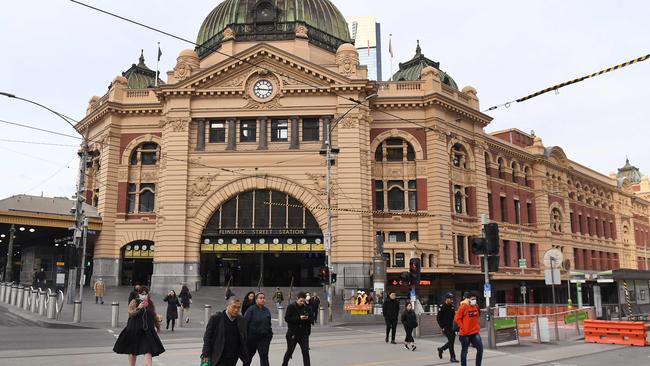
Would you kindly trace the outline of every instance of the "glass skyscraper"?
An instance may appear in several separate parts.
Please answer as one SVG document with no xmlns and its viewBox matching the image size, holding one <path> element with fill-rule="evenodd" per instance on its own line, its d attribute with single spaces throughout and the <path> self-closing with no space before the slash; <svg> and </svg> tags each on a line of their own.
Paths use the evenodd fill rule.
<svg viewBox="0 0 650 366">
<path fill-rule="evenodd" d="M 368 78 L 372 80 L 382 81 L 381 46 L 381 29 L 380 24 L 376 22 L 375 16 L 366 16 L 364 17 L 352 17 L 348 18 L 348 22 L 352 39 L 355 41 L 355 47 L 357 48 L 361 65 L 366 65 L 368 69 Z"/>
</svg>

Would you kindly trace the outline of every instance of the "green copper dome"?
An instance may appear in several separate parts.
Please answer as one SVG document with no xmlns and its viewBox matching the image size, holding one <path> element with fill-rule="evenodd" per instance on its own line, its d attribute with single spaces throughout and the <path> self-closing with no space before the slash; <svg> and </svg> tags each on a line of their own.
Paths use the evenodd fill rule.
<svg viewBox="0 0 650 366">
<path fill-rule="evenodd" d="M 150 69 L 146 66 L 145 61 L 143 54 L 143 50 L 141 53 L 138 65 L 134 64 L 126 71 L 121 74 L 127 79 L 128 83 L 127 85 L 129 89 L 143 89 L 155 87 L 156 72 Z M 158 85 L 163 85 L 164 83 L 162 80 L 158 79 Z"/>
<path fill-rule="evenodd" d="M 629 182 L 633 184 L 637 184 L 641 182 L 642 175 L 639 169 L 635 166 L 631 165 L 628 158 L 626 158 L 626 162 L 624 166 L 618 169 L 617 178 L 627 178 Z"/>
<path fill-rule="evenodd" d="M 223 31 L 229 26 L 233 32 L 235 40 L 248 41 L 252 40 L 265 41 L 292 39 L 296 37 L 296 28 L 301 24 L 307 27 L 310 42 L 333 51 L 341 44 L 350 42 L 349 30 L 345 19 L 339 10 L 328 0 L 225 0 L 212 10 L 203 22 L 197 37 L 197 52 L 202 58 L 218 48 L 224 37 Z"/>
<path fill-rule="evenodd" d="M 417 44 L 415 56 L 410 60 L 404 63 L 399 63 L 399 70 L 393 76 L 392 81 L 411 81 L 420 80 L 422 70 L 429 65 L 435 68 L 439 71 L 439 77 L 441 82 L 446 85 L 457 90 L 459 89 L 455 81 L 446 73 L 439 68 L 439 63 L 429 59 L 423 55 L 418 40 Z"/>
</svg>

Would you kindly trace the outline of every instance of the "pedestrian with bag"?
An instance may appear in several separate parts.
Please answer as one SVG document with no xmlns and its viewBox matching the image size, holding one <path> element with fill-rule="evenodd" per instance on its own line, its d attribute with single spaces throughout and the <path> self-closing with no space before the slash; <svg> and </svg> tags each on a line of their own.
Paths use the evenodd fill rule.
<svg viewBox="0 0 650 366">
<path fill-rule="evenodd" d="M 275 303 L 277 308 L 278 307 L 281 306 L 284 300 L 284 296 L 282 291 L 281 291 L 280 287 L 277 287 L 272 299 Z"/>
<path fill-rule="evenodd" d="M 178 308 L 181 304 L 174 290 L 170 290 L 163 300 L 163 301 L 167 302 L 166 321 L 166 329 L 168 330 L 171 321 L 171 331 L 174 331 L 175 324 L 178 317 Z"/>
<path fill-rule="evenodd" d="M 455 338 L 456 336 L 454 328 L 454 318 L 456 311 L 454 303 L 454 292 L 450 292 L 446 294 L 444 303 L 440 305 L 437 316 L 437 321 L 443 333 L 447 338 L 447 343 L 437 349 L 439 357 L 442 360 L 444 351 L 448 349 L 450 356 L 450 362 L 457 363 L 454 347 Z"/>
<path fill-rule="evenodd" d="M 391 292 L 384 302 L 382 306 L 382 313 L 385 321 L 386 327 L 386 331 L 385 342 L 388 343 L 389 339 L 389 332 L 391 336 L 391 344 L 396 344 L 395 339 L 396 329 L 398 321 L 400 305 L 399 300 L 396 299 L 396 294 L 393 292 Z"/>
<path fill-rule="evenodd" d="M 288 366 L 290 360 L 297 345 L 300 345 L 304 366 L 310 366 L 309 343 L 309 336 L 311 332 L 311 325 L 310 314 L 306 304 L 306 294 L 302 291 L 297 294 L 297 300 L 288 306 L 286 311 L 285 320 L 287 322 L 288 328 L 286 335 L 287 345 L 287 350 L 284 356 L 282 366 Z"/>
<path fill-rule="evenodd" d="M 97 305 L 98 301 L 102 304 L 104 304 L 103 298 L 105 295 L 105 284 L 102 279 L 101 276 L 95 283 L 93 287 L 95 294 L 95 300 Z"/>
<path fill-rule="evenodd" d="M 247 337 L 246 322 L 240 313 L 241 305 L 241 301 L 236 297 L 232 295 L 227 301 L 225 310 L 212 315 L 206 327 L 203 339 L 203 344 L 201 356 L 202 365 L 215 366 L 236 366 L 238 359 L 245 363 L 250 359 L 247 352 Z"/>
<path fill-rule="evenodd" d="M 404 327 L 406 334 L 404 347 L 413 351 L 417 348 L 412 334 L 414 330 L 418 326 L 417 319 L 416 315 L 414 311 L 411 303 L 407 303 L 405 310 L 402 314 L 401 321 Z"/>
<path fill-rule="evenodd" d="M 258 351 L 261 366 L 269 366 L 269 359 L 268 357 L 270 345 L 273 335 L 271 321 L 271 315 L 270 311 L 265 305 L 265 294 L 260 292 L 255 295 L 255 305 L 248 308 L 244 316 L 247 324 L 247 349 L 249 357 L 248 362 L 244 362 L 244 366 L 249 366 L 252 362 L 254 356 Z"/>
<path fill-rule="evenodd" d="M 128 306 L 128 311 L 129 317 L 126 325 L 118 337 L 113 349 L 115 353 L 128 355 L 129 366 L 136 366 L 137 355 L 144 355 L 144 366 L 152 366 L 153 358 L 165 352 L 165 350 L 157 334 L 160 329 L 160 323 L 157 316 L 154 305 L 149 296 L 149 291 L 145 286 L 139 289 L 138 297 L 130 302 Z"/>
<path fill-rule="evenodd" d="M 469 302 L 460 304 L 453 321 L 459 326 L 459 339 L 462 347 L 461 354 L 461 366 L 467 366 L 467 355 L 470 344 L 474 345 L 477 351 L 475 366 L 481 366 L 483 351 L 483 346 L 480 334 L 480 309 L 477 303 L 477 299 L 476 294 L 470 292 L 468 296 Z"/>
<path fill-rule="evenodd" d="M 183 309 L 183 315 L 185 318 L 185 323 L 189 323 L 190 317 L 190 306 L 192 302 L 192 296 L 187 285 L 183 285 L 180 293 L 178 297 L 179 297 L 180 302 Z"/>
</svg>

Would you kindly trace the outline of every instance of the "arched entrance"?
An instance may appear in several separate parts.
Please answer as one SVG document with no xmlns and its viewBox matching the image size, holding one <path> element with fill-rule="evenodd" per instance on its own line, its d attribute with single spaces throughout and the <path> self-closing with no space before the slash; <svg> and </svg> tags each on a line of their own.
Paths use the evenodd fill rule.
<svg viewBox="0 0 650 366">
<path fill-rule="evenodd" d="M 122 247 L 121 252 L 122 259 L 121 282 L 122 285 L 133 285 L 137 283 L 144 285 L 149 286 L 153 272 L 153 262 L 155 246 L 153 241 L 143 240 L 131 242 Z"/>
<path fill-rule="evenodd" d="M 318 276 L 320 268 L 325 265 L 325 254 L 322 231 L 312 213 L 293 197 L 283 192 L 270 189 L 257 189 L 239 193 L 221 205 L 213 214 L 202 233 L 201 256 L 201 276 L 203 286 L 224 286 L 229 283 L 233 286 L 289 286 L 292 280 L 295 286 L 315 286 L 320 285 Z"/>
</svg>

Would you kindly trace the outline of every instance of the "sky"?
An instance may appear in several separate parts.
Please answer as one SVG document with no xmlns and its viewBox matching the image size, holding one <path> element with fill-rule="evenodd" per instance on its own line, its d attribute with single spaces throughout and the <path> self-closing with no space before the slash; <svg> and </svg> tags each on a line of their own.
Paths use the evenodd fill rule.
<svg viewBox="0 0 650 366">
<path fill-rule="evenodd" d="M 412 0 L 399 2 L 384 0 L 332 0 L 345 16 L 375 15 L 382 28 L 384 80 L 390 78 L 389 34 L 393 35 L 393 71 L 414 55 L 417 39 L 425 56 L 440 63 L 440 68 L 450 74 L 461 88 L 469 84 L 477 89 L 482 109 L 527 95 L 538 90 L 650 53 L 650 1 L 572 1 L 558 0 L 532 1 L 452 1 Z M 87 9 L 66 0 L 23 0 L 3 2 L 0 15 L 0 90 L 39 102 L 78 120 L 84 117 L 89 97 L 104 95 L 110 82 L 137 61 L 142 48 L 149 68 L 156 69 L 157 41 L 163 52 L 160 68 L 162 74 L 174 67 L 178 53 L 191 45 Z M 650 64 L 649 60 L 527 101 L 489 112 L 494 119 L 485 131 L 515 128 L 541 136 L 546 146 L 561 146 L 570 159 L 606 175 L 624 164 L 626 156 L 644 173 L 650 172 L 650 112 L 649 103 Z M 0 170 L 4 173 L 0 185 L 0 198 L 21 193 L 50 196 L 71 196 L 75 190 L 78 162 L 76 155 L 78 140 L 0 123 Z M 204 18 L 221 1 L 121 0 L 85 0 L 89 4 L 112 11 L 193 41 Z M 74 130 L 61 119 L 33 105 L 0 96 L 0 120 L 20 123 L 74 135 Z M 9 142 L 15 140 L 64 145 L 56 146 Z"/>
</svg>

